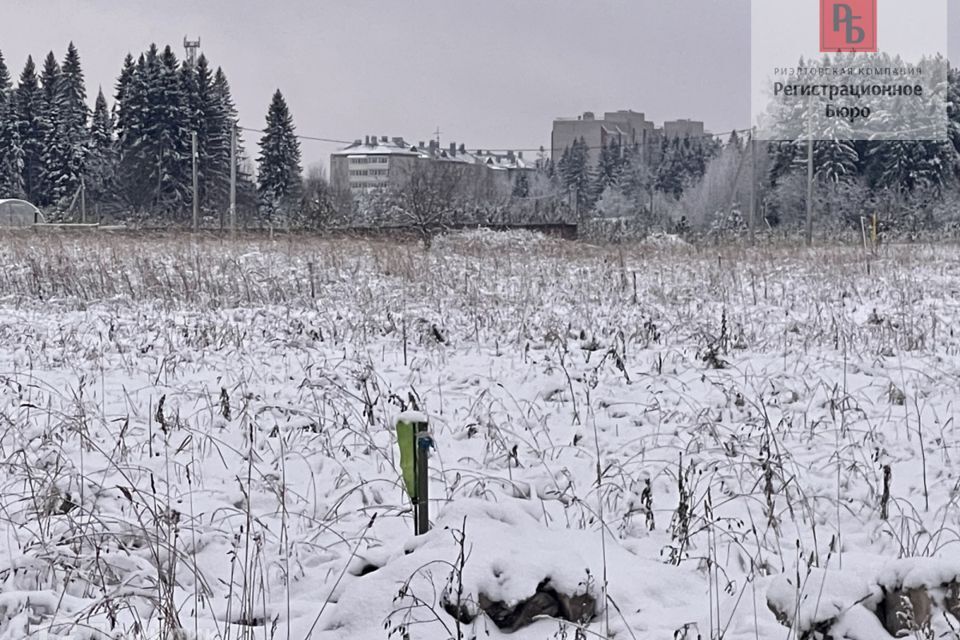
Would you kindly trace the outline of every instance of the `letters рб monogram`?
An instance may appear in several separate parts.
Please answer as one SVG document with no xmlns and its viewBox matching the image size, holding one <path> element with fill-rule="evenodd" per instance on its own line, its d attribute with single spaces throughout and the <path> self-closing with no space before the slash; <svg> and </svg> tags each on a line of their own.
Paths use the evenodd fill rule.
<svg viewBox="0 0 960 640">
<path fill-rule="evenodd" d="M 821 52 L 877 52 L 877 19 L 876 0 L 821 0 L 820 27 Z"/>
</svg>

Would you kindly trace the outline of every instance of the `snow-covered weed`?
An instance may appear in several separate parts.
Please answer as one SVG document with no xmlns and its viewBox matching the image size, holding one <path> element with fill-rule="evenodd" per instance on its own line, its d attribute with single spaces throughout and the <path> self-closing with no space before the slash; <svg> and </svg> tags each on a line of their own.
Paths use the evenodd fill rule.
<svg viewBox="0 0 960 640">
<path fill-rule="evenodd" d="M 588 569 L 601 604 L 596 620 L 582 628 L 545 620 L 513 636 L 765 638 L 785 634 L 764 599 L 784 575 L 798 594 L 798 577 L 818 580 L 903 557 L 950 555 L 960 541 L 955 403 L 960 361 L 957 248 L 946 246 L 885 247 L 865 270 L 863 252 L 853 248 L 745 250 L 663 243 L 603 248 L 522 235 L 501 238 L 487 232 L 439 240 L 426 252 L 415 244 L 299 238 L 228 241 L 203 237 L 5 236 L 0 256 L 0 478 L 4 499 L 0 528 L 8 546 L 0 607 L 0 638 L 55 637 L 386 638 L 400 584 L 410 578 L 425 618 L 405 627 L 411 638 L 471 637 L 442 603 L 528 596 L 546 576 L 575 590 Z M 413 539 L 393 431 L 393 416 L 412 407 L 428 413 L 437 448 L 432 461 L 431 508 L 440 538 Z"/>
</svg>

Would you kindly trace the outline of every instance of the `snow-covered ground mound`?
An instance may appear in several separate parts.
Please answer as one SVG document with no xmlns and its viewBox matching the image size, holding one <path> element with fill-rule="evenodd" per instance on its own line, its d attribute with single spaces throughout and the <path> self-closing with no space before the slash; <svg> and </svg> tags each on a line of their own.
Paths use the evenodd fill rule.
<svg viewBox="0 0 960 640">
<path fill-rule="evenodd" d="M 480 248 L 492 250 L 506 248 L 522 250 L 528 249 L 532 250 L 557 241 L 546 236 L 539 232 L 520 229 L 502 230 L 496 230 L 485 227 L 449 232 L 440 236 L 433 241 L 433 246 L 439 249 L 454 250 L 458 248 Z"/>
<path fill-rule="evenodd" d="M 647 235 L 641 243 L 646 246 L 661 248 L 680 247 L 690 245 L 682 237 L 676 234 L 672 234 L 658 232 Z"/>
<path fill-rule="evenodd" d="M 631 632 L 646 637 L 670 637 L 674 631 L 697 621 L 698 594 L 703 584 L 694 570 L 663 564 L 658 547 L 670 540 L 666 535 L 649 537 L 633 545 L 630 552 L 613 538 L 608 543 L 605 563 L 599 531 L 546 527 L 537 517 L 535 506 L 527 501 L 508 500 L 496 503 L 465 499 L 442 508 L 433 531 L 421 538 L 403 540 L 386 554 L 382 569 L 365 565 L 370 572 L 360 577 L 351 576 L 332 594 L 337 603 L 319 620 L 320 638 L 375 638 L 385 627 L 407 630 L 413 637 L 446 638 L 459 617 L 465 637 L 508 637 L 533 640 L 548 637 L 566 627 L 571 637 L 578 625 L 562 619 L 558 610 L 550 620 L 541 618 L 522 628 L 501 630 L 491 618 L 481 613 L 481 603 L 492 602 L 515 606 L 547 588 L 572 599 L 587 596 L 598 604 L 590 608 L 583 622 L 609 629 L 611 637 L 629 637 Z M 449 616 L 444 613 L 463 609 L 465 615 Z"/>
<path fill-rule="evenodd" d="M 788 637 L 883 638 L 897 618 L 914 637 L 959 628 L 954 556 L 960 537 L 960 439 L 954 419 L 960 375 L 960 250 L 952 247 L 891 247 L 866 268 L 862 251 L 847 249 L 676 252 L 628 246 L 608 249 L 540 239 L 519 250 L 480 252 L 455 243 L 431 247 L 352 241 L 243 242 L 58 236 L 4 239 L 0 283 L 0 479 L 3 490 L 0 638 L 343 638 L 366 640 L 492 637 L 541 638 L 747 639 Z M 412 409 L 428 416 L 435 446 L 430 459 L 431 533 L 415 537 L 400 466 L 393 418 Z"/>
</svg>

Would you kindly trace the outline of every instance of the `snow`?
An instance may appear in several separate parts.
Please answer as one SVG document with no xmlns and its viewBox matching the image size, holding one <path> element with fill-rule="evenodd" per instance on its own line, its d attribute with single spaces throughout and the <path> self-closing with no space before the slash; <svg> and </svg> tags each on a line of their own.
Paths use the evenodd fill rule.
<svg viewBox="0 0 960 640">
<path fill-rule="evenodd" d="M 483 227 L 446 233 L 433 240 L 438 250 L 453 250 L 465 248 L 481 248 L 489 250 L 504 249 L 520 249 L 525 248 L 531 250 L 548 246 L 559 246 L 561 242 L 549 238 L 543 234 L 538 232 L 525 230 L 515 230 L 497 231 Z"/>
<path fill-rule="evenodd" d="M 602 603 L 602 556 L 598 533 L 580 530 L 546 528 L 530 513 L 527 501 L 486 502 L 467 499 L 450 505 L 440 513 L 433 530 L 422 539 L 395 552 L 384 568 L 353 582 L 337 597 L 337 606 L 320 620 L 321 638 L 376 637 L 388 622 L 400 623 L 403 617 L 388 609 L 371 608 L 371 602 L 392 602 L 399 585 L 409 582 L 411 590 L 433 603 L 433 583 L 444 585 L 456 567 L 449 564 L 458 554 L 457 538 L 450 532 L 466 531 L 465 544 L 467 559 L 461 580 L 465 597 L 470 599 L 473 610 L 480 593 L 492 600 L 514 604 L 533 595 L 538 584 L 548 578 L 551 586 L 568 595 L 590 594 Z M 642 611 L 647 621 L 632 629 L 665 637 L 691 620 L 686 602 L 673 596 L 677 591 L 699 588 L 699 577 L 691 570 L 666 566 L 659 560 L 655 549 L 647 548 L 648 558 L 638 556 L 611 542 L 607 559 L 609 584 L 615 585 L 609 595 L 621 610 Z M 442 626 L 425 607 L 413 614 L 422 637 L 441 637 Z M 554 632 L 558 623 L 546 620 L 509 636 L 515 638 L 541 638 Z M 482 618 L 475 623 L 475 633 L 489 633 L 490 637 L 507 637 Z M 611 620 L 612 633 L 627 633 L 622 621 Z M 651 611 L 657 611 L 656 619 L 648 618 Z"/>
<path fill-rule="evenodd" d="M 876 597 L 876 593 L 868 582 L 858 575 L 840 571 L 811 568 L 806 573 L 777 576 L 772 582 L 767 592 L 768 604 L 774 609 L 787 615 L 790 624 L 802 629 L 811 629 L 821 623 L 844 618 L 852 610 L 858 609 L 858 605 Z"/>
<path fill-rule="evenodd" d="M 423 423 L 429 423 L 429 416 L 423 412 L 415 411 L 405 411 L 400 413 L 396 416 L 395 423 L 404 422 L 412 424 Z"/>
<path fill-rule="evenodd" d="M 465 597 L 519 602 L 545 579 L 561 591 L 596 595 L 600 606 L 588 637 L 753 639 L 789 637 L 767 602 L 796 613 L 789 622 L 831 621 L 848 638 L 883 638 L 874 609 L 883 588 L 925 586 L 935 598 L 960 573 L 956 404 L 960 359 L 960 248 L 945 246 L 888 247 L 865 268 L 862 249 L 697 249 L 670 241 L 606 249 L 521 233 L 477 231 L 439 237 L 432 248 L 338 239 L 218 242 L 169 238 L 8 238 L 0 255 L 0 485 L 3 489 L 0 638 L 75 637 L 82 627 L 129 638 L 138 624 L 152 634 L 168 631 L 174 610 L 187 636 L 381 639 L 408 614 L 423 623 L 408 627 L 412 639 L 454 638 L 455 620 L 439 606 L 460 554 L 459 531 L 465 526 L 462 584 Z M 431 453 L 431 533 L 416 538 L 399 468 L 394 421 L 414 406 L 428 419 L 436 448 Z M 509 637 L 539 640 L 561 634 L 562 621 L 541 620 Z M 505 637 L 482 615 L 467 627 L 478 636 Z M 892 469 L 886 520 L 881 517 L 885 465 Z M 702 355 L 714 348 L 728 366 L 713 369 Z"/>
</svg>

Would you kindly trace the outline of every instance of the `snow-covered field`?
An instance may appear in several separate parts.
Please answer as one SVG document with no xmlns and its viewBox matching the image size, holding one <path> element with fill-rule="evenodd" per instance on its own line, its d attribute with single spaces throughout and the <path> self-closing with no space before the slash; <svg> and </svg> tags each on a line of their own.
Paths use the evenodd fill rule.
<svg viewBox="0 0 960 640">
<path fill-rule="evenodd" d="M 0 638 L 438 639 L 471 638 L 761 639 L 798 637 L 814 625 L 838 638 L 886 639 L 891 598 L 918 593 L 911 637 L 956 637 L 960 604 L 960 434 L 955 423 L 960 375 L 960 248 L 920 246 L 885 248 L 868 264 L 862 249 L 700 249 L 669 241 L 611 250 L 523 234 L 476 232 L 437 239 L 431 250 L 372 241 L 292 239 L 236 241 L 96 236 L 5 236 L 0 249 L 0 536 Z M 428 414 L 436 445 L 431 461 L 431 532 L 417 538 L 400 476 L 393 419 L 413 407 Z M 596 614 L 582 623 L 544 617 L 508 635 L 477 609 L 480 601 L 513 605 L 534 595 L 538 590 L 597 598 Z"/>
</svg>

